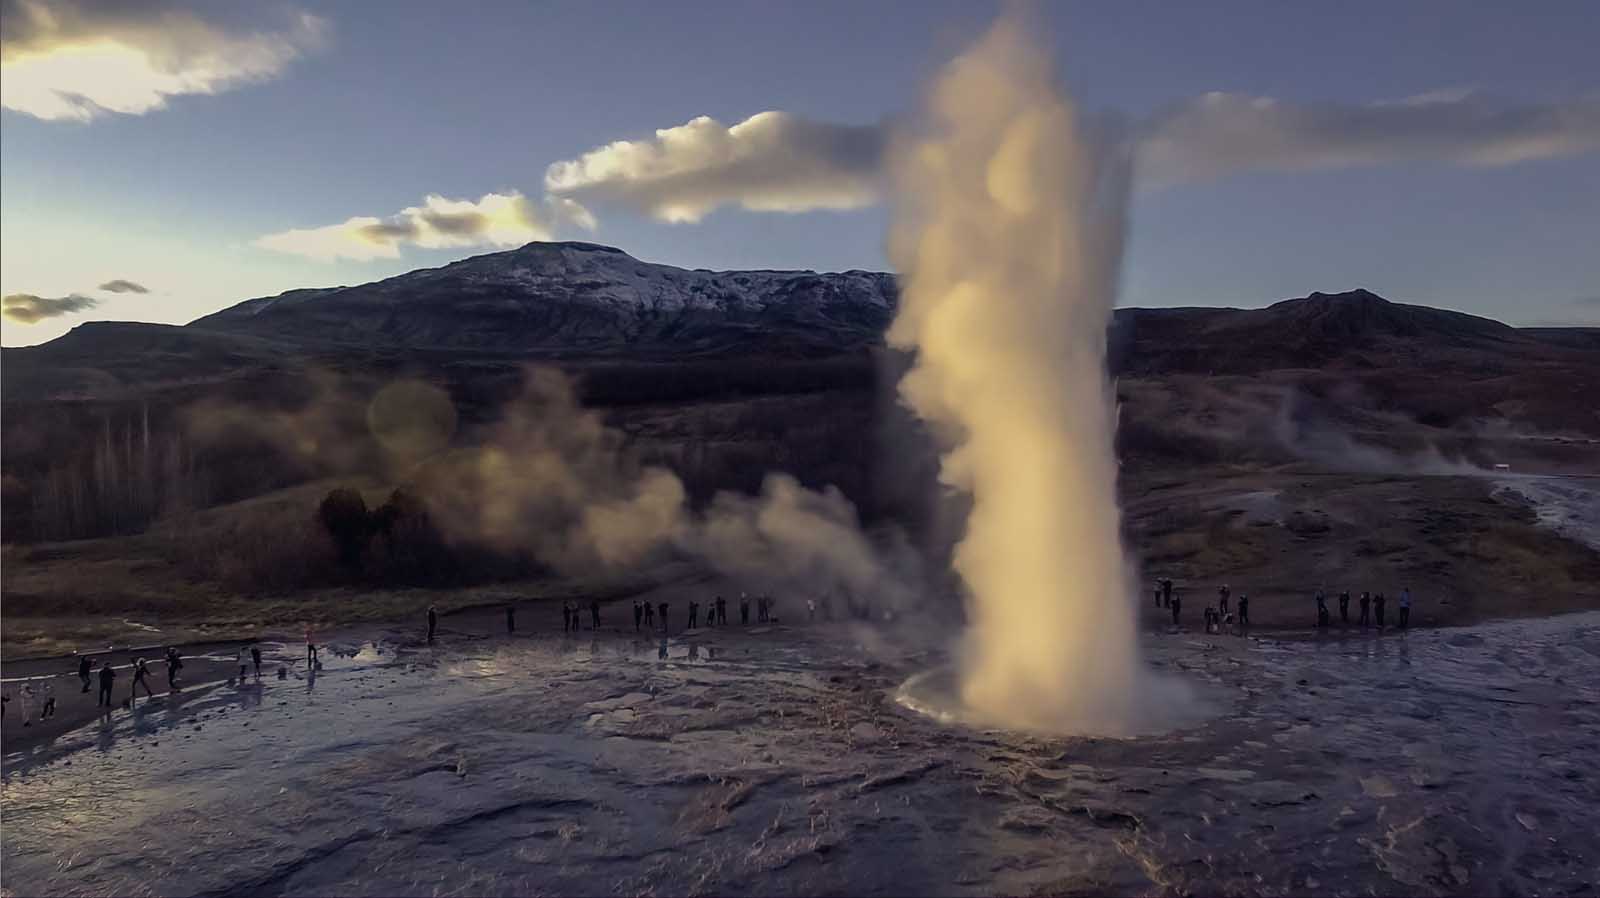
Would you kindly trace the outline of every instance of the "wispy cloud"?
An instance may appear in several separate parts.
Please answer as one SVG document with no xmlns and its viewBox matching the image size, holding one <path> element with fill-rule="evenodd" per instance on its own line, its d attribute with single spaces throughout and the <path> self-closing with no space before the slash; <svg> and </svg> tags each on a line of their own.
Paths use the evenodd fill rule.
<svg viewBox="0 0 1600 898">
<path fill-rule="evenodd" d="M 1364 104 L 1300 103 L 1229 93 L 1209 93 L 1174 106 L 1145 124 L 1139 148 L 1140 177 L 1157 185 L 1211 179 L 1253 171 L 1301 171 L 1383 165 L 1417 161 L 1463 166 L 1503 166 L 1531 161 L 1600 151 L 1600 96 L 1551 103 L 1520 103 L 1464 92 L 1447 90 L 1396 101 Z"/>
<path fill-rule="evenodd" d="M 263 248 L 330 262 L 341 258 L 362 261 L 380 258 L 398 258 L 407 245 L 430 249 L 484 246 L 512 246 L 538 240 L 549 240 L 558 229 L 570 226 L 592 231 L 597 224 L 589 211 L 572 199 L 551 197 L 538 204 L 516 191 L 488 194 L 476 201 L 451 199 L 429 194 L 420 206 L 409 207 L 389 217 L 357 216 L 337 224 L 305 229 L 293 229 L 261 237 L 253 242 Z"/>
<path fill-rule="evenodd" d="M 119 2 L 115 0 L 0 0 L 0 106 L 43 119 L 87 121 L 107 112 L 136 115 L 163 108 L 169 97 L 193 94 L 214 94 L 245 84 L 277 77 L 293 60 L 322 43 L 328 30 L 325 20 L 300 10 L 281 10 L 268 21 L 259 21 L 261 7 L 165 2 Z M 254 22 L 221 22 L 216 15 L 248 13 Z"/>
<path fill-rule="evenodd" d="M 98 305 L 100 300 L 75 293 L 64 297 L 48 298 L 31 294 L 19 293 L 7 295 L 0 299 L 0 315 L 14 322 L 31 325 L 45 319 L 88 310 Z"/>
<path fill-rule="evenodd" d="M 99 286 L 99 290 L 115 293 L 128 293 L 145 294 L 149 292 L 148 288 L 138 283 L 124 279 L 114 279 Z"/>
<path fill-rule="evenodd" d="M 798 212 L 816 209 L 851 209 L 877 202 L 884 135 L 881 126 L 856 126 L 814 122 L 783 112 L 768 110 L 729 127 L 707 116 L 655 132 L 653 140 L 617 141 L 547 167 L 544 184 L 549 192 L 638 210 L 665 222 L 696 222 L 720 206 L 733 205 L 756 211 Z"/>
<path fill-rule="evenodd" d="M 1136 126 L 1139 175 L 1146 188 L 1261 171 L 1306 171 L 1418 161 L 1461 166 L 1499 166 L 1600 151 L 1600 98 L 1588 97 L 1560 102 L 1521 103 L 1460 91 L 1441 91 L 1397 101 L 1362 104 L 1305 103 L 1227 93 L 1209 93 L 1175 105 Z M 854 126 L 809 121 L 781 111 L 768 111 L 728 127 L 707 116 L 655 132 L 653 139 L 616 141 L 547 167 L 544 184 L 551 193 L 634 210 L 664 221 L 695 223 L 720 206 L 783 212 L 864 207 L 880 201 L 883 148 L 888 138 L 889 124 Z"/>
</svg>

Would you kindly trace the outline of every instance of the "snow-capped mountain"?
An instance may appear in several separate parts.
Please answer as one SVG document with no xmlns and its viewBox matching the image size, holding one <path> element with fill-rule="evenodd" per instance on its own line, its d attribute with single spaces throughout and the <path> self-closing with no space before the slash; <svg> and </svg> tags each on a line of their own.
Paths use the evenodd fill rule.
<svg viewBox="0 0 1600 898">
<path fill-rule="evenodd" d="M 514 250 L 478 256 L 360 286 L 290 291 L 278 296 L 249 300 L 191 323 L 192 328 L 321 343 L 492 350 L 547 350 L 566 353 L 671 351 L 674 355 L 779 351 L 807 356 L 878 343 L 893 314 L 896 293 L 893 276 L 877 272 L 727 271 L 690 270 L 640 261 L 617 249 L 585 242 L 531 243 Z"/>
</svg>

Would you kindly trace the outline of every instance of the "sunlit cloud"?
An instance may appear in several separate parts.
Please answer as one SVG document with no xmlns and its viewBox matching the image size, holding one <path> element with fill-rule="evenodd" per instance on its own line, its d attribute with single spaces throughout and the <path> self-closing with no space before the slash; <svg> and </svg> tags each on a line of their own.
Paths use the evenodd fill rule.
<svg viewBox="0 0 1600 898">
<path fill-rule="evenodd" d="M 720 206 L 732 205 L 755 211 L 800 212 L 818 209 L 854 209 L 877 202 L 884 132 L 879 125 L 856 126 L 814 122 L 784 112 L 768 110 L 729 127 L 704 115 L 676 127 L 657 130 L 653 140 L 617 141 L 547 167 L 544 186 L 553 194 L 623 206 L 668 222 L 696 222 Z"/>
<path fill-rule="evenodd" d="M 149 292 L 148 288 L 138 283 L 124 279 L 115 279 L 99 285 L 99 290 L 115 293 L 128 293 L 145 294 Z"/>
<path fill-rule="evenodd" d="M 257 7 L 197 6 L 190 8 L 167 2 L 65 2 L 37 0 L 0 0 L 0 106 L 42 119 L 87 121 L 108 112 L 135 116 L 165 107 L 169 97 L 194 94 L 213 94 L 280 75 L 293 60 L 322 43 L 328 30 L 324 19 L 293 9 L 266 23 L 222 23 L 211 18 L 218 12 L 256 12 Z"/>
<path fill-rule="evenodd" d="M 399 258 L 405 245 L 429 249 L 516 245 L 552 239 L 557 230 L 570 226 L 592 231 L 597 225 L 589 211 L 572 199 L 551 197 L 538 204 L 516 191 L 489 194 L 474 202 L 429 195 L 420 206 L 409 207 L 390 217 L 358 216 L 337 224 L 307 229 L 294 229 L 261 237 L 253 242 L 259 247 L 325 261 L 347 259 L 359 261 Z"/>
<path fill-rule="evenodd" d="M 1139 149 L 1140 178 L 1156 184 L 1196 181 L 1255 171 L 1305 171 L 1420 162 L 1489 167 L 1600 151 L 1600 98 L 1588 97 L 1566 102 L 1520 103 L 1459 91 L 1441 91 L 1397 101 L 1365 104 L 1299 103 L 1228 93 L 1209 93 L 1177 105 L 1147 123 Z"/>
<path fill-rule="evenodd" d="M 89 310 L 99 305 L 100 300 L 75 293 L 64 297 L 48 298 L 31 294 L 17 293 L 0 297 L 0 313 L 5 319 L 22 324 L 31 325 L 45 319 Z"/>
</svg>

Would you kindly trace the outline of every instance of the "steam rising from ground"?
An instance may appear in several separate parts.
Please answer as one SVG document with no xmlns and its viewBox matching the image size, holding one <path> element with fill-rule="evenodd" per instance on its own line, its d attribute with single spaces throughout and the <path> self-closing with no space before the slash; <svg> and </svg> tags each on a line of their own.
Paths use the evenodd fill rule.
<svg viewBox="0 0 1600 898">
<path fill-rule="evenodd" d="M 1125 146 L 1092 133 L 1060 92 L 1051 58 L 1029 38 L 1026 21 L 1010 14 L 940 75 L 928 101 L 926 129 L 893 149 L 898 216 L 890 251 L 904 277 L 901 309 L 888 337 L 895 346 L 917 350 L 917 363 L 901 383 L 902 398 L 949 440 L 940 478 L 975 500 L 954 564 L 968 588 L 970 628 L 962 651 L 960 699 L 981 720 L 1013 727 L 1118 733 L 1141 729 L 1158 717 L 1153 684 L 1138 658 L 1131 572 L 1120 541 L 1113 434 L 1116 411 L 1105 367 L 1106 339 L 1120 261 L 1129 170 Z"/>
</svg>

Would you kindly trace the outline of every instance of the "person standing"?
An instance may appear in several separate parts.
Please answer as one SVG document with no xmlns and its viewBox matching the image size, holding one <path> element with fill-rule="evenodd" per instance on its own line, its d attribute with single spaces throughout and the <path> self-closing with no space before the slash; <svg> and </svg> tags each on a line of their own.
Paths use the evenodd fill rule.
<svg viewBox="0 0 1600 898">
<path fill-rule="evenodd" d="M 1230 596 L 1230 590 L 1228 584 L 1223 584 L 1218 591 L 1219 595 L 1218 612 L 1220 617 L 1226 617 L 1228 613 L 1228 604 Z"/>
<path fill-rule="evenodd" d="M 636 632 L 640 631 L 643 612 L 641 602 L 636 599 L 633 603 L 633 614 L 635 622 L 635 628 Z"/>
<path fill-rule="evenodd" d="M 563 600 L 562 604 L 563 624 L 563 629 L 564 633 L 570 633 L 572 629 L 572 622 L 573 612 L 571 602 Z"/>
<path fill-rule="evenodd" d="M 654 630 L 654 604 L 646 600 L 643 604 L 644 625 L 647 629 Z"/>
<path fill-rule="evenodd" d="M 600 604 L 597 598 L 592 598 L 590 604 L 590 608 L 592 623 L 592 629 L 596 631 L 600 629 L 601 625 Z"/>
<path fill-rule="evenodd" d="M 727 624 L 727 612 L 726 614 L 727 603 L 725 598 L 719 595 L 716 599 L 716 612 L 719 626 Z"/>
<path fill-rule="evenodd" d="M 40 716 L 41 722 L 49 719 L 54 716 L 56 708 L 56 701 L 53 691 L 53 686 L 49 680 L 45 680 L 41 687 L 41 693 L 43 697 L 43 705 Z"/>
<path fill-rule="evenodd" d="M 1237 604 L 1237 608 L 1238 620 L 1241 631 L 1247 628 L 1249 624 L 1249 600 L 1247 594 L 1242 594 L 1238 597 Z"/>
<path fill-rule="evenodd" d="M 1371 595 L 1369 591 L 1363 591 L 1360 596 L 1359 601 L 1359 617 L 1358 622 L 1360 627 L 1365 628 L 1369 625 L 1369 616 L 1371 601 Z"/>
<path fill-rule="evenodd" d="M 1171 594 L 1167 598 L 1171 612 L 1173 625 L 1175 627 L 1180 626 L 1181 598 L 1175 594 Z"/>
<path fill-rule="evenodd" d="M 741 624 L 747 626 L 749 623 L 750 601 L 747 593 L 741 593 L 740 604 L 740 608 Z"/>
<path fill-rule="evenodd" d="M 167 677 L 170 691 L 177 691 L 176 678 L 182 667 L 181 655 L 175 647 L 168 646 L 166 650 Z"/>
<path fill-rule="evenodd" d="M 78 674 L 82 683 L 82 687 L 81 692 L 86 694 L 90 690 L 91 684 L 91 679 L 92 663 L 87 655 L 80 656 L 80 662 L 78 668 Z"/>
<path fill-rule="evenodd" d="M 669 620 L 668 616 L 669 608 L 669 603 L 664 601 L 659 603 L 658 609 L 663 634 L 669 633 Z"/>
<path fill-rule="evenodd" d="M 1325 594 L 1322 590 L 1318 590 L 1315 595 L 1316 609 L 1316 626 L 1319 628 L 1325 628 L 1329 625 L 1330 613 L 1326 605 L 1326 598 Z"/>
<path fill-rule="evenodd" d="M 109 658 L 102 665 L 99 674 L 99 690 L 97 700 L 97 706 L 112 707 L 114 683 L 116 676 Z"/>
<path fill-rule="evenodd" d="M 1162 599 L 1162 591 L 1159 579 L 1154 586 L 1153 591 L 1155 606 L 1159 608 L 1164 607 Z"/>
<path fill-rule="evenodd" d="M 251 657 L 253 662 L 255 678 L 259 680 L 261 675 L 261 662 L 262 656 L 260 648 L 258 644 L 252 644 L 250 650 Z"/>
<path fill-rule="evenodd" d="M 236 658 L 239 667 L 238 678 L 238 686 L 245 686 L 247 672 L 249 665 L 249 656 L 247 647 L 241 643 L 237 651 Z M 140 681 L 137 671 L 137 664 L 134 683 L 135 689 Z M 142 664 L 142 658 L 138 663 Z"/>
<path fill-rule="evenodd" d="M 1373 601 L 1374 605 L 1374 617 L 1377 628 L 1381 630 L 1384 626 L 1385 622 L 1385 613 L 1386 597 L 1382 592 L 1378 592 L 1375 596 Z"/>
<path fill-rule="evenodd" d="M 808 621 L 814 623 L 816 618 L 817 603 L 815 597 L 807 598 Z"/>
<path fill-rule="evenodd" d="M 308 669 L 314 669 L 318 659 L 318 654 L 311 626 L 307 623 L 305 627 L 305 638 Z"/>
<path fill-rule="evenodd" d="M 1347 625 L 1349 621 L 1349 614 L 1350 594 L 1348 590 L 1342 590 L 1338 599 L 1341 618 L 1341 623 Z"/>
<path fill-rule="evenodd" d="M 427 644 L 431 645 L 434 644 L 438 617 L 436 607 L 431 603 L 427 609 Z"/>
<path fill-rule="evenodd" d="M 515 631 L 515 613 L 516 611 L 514 603 L 508 603 L 505 609 L 506 629 L 508 635 L 514 635 Z"/>
<path fill-rule="evenodd" d="M 1411 604 L 1411 594 L 1408 587 L 1403 587 L 1399 599 L 1399 627 L 1402 629 L 1408 629 Z"/>
<path fill-rule="evenodd" d="M 687 629 L 696 629 L 698 625 L 699 603 L 695 601 L 690 601 L 689 604 Z"/>
<path fill-rule="evenodd" d="M 1174 588 L 1172 580 L 1164 577 L 1160 582 L 1163 596 L 1163 603 L 1170 608 L 1173 600 Z"/>
</svg>

